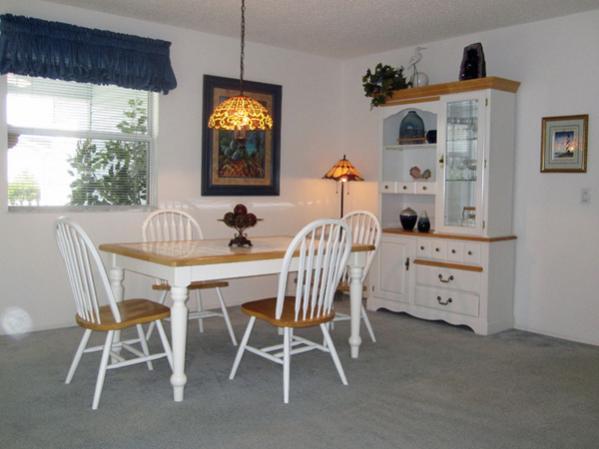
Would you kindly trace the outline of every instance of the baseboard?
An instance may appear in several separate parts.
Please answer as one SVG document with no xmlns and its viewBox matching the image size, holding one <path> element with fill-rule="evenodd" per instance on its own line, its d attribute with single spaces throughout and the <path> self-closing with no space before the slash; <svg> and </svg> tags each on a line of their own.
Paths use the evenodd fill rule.
<svg viewBox="0 0 599 449">
<path fill-rule="evenodd" d="M 515 329 L 523 331 L 551 337 L 569 341 L 579 343 L 591 345 L 595 346 L 599 346 L 599 338 L 596 340 L 589 340 L 565 335 L 557 333 L 549 332 L 530 327 L 521 326 L 515 325 L 514 328 Z"/>
</svg>

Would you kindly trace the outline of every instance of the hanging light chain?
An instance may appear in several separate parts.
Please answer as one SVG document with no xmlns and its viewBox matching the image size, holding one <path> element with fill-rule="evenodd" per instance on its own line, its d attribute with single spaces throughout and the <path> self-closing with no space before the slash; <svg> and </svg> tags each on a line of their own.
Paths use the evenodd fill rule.
<svg viewBox="0 0 599 449">
<path fill-rule="evenodd" d="M 240 61 L 240 95 L 243 96 L 243 92 L 244 86 L 243 87 L 244 73 L 244 67 L 245 33 L 245 0 L 241 0 L 241 38 Z"/>
</svg>

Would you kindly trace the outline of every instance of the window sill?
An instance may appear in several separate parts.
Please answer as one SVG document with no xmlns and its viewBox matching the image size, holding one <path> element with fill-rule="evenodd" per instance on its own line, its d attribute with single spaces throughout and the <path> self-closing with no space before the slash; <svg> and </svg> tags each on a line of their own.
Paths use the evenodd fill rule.
<svg viewBox="0 0 599 449">
<path fill-rule="evenodd" d="M 158 209 L 153 206 L 8 206 L 7 211 L 10 213 L 50 213 L 54 214 L 61 213 L 85 213 L 108 212 L 138 212 L 143 213 L 152 211 Z"/>
</svg>

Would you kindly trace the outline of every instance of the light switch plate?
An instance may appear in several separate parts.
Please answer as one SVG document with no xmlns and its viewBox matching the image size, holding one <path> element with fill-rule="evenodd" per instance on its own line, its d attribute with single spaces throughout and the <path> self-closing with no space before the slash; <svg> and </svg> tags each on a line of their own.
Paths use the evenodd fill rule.
<svg viewBox="0 0 599 449">
<path fill-rule="evenodd" d="M 581 195 L 580 200 L 581 204 L 590 204 L 591 202 L 591 189 L 589 188 L 582 188 L 581 191 Z"/>
</svg>

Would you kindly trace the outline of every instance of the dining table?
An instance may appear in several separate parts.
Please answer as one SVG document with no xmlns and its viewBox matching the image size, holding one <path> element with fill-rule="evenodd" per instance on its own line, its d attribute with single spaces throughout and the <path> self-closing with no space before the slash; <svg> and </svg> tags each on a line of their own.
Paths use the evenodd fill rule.
<svg viewBox="0 0 599 449">
<path fill-rule="evenodd" d="M 173 355 L 172 373 L 170 381 L 173 388 L 174 402 L 182 401 L 184 397 L 184 388 L 187 381 L 185 370 L 185 362 L 188 310 L 186 304 L 188 297 L 187 285 L 195 281 L 210 281 L 276 274 L 280 273 L 284 256 L 291 241 L 291 236 L 252 237 L 252 247 L 241 247 L 229 246 L 229 239 L 212 239 L 181 241 L 168 241 L 124 243 L 107 243 L 99 245 L 99 249 L 110 256 L 111 262 L 109 277 L 112 290 L 117 301 L 122 301 L 124 296 L 123 282 L 126 270 L 168 282 L 171 287 L 170 295 L 172 300 L 171 313 L 171 340 Z M 358 358 L 361 343 L 360 330 L 360 314 L 363 291 L 362 276 L 368 253 L 376 248 L 372 245 L 362 244 L 354 244 L 348 260 L 348 281 L 350 285 L 350 302 L 351 330 L 349 340 L 351 358 Z M 299 255 L 293 257 L 290 271 L 297 270 Z M 273 296 L 266 291 L 264 297 Z"/>
</svg>

